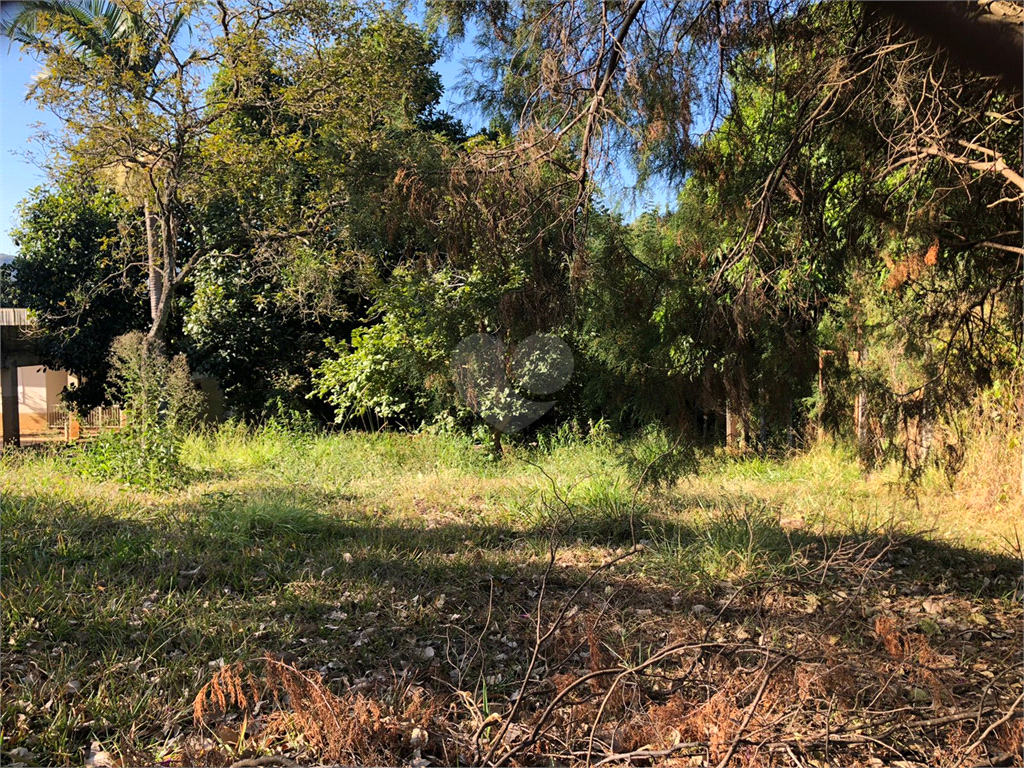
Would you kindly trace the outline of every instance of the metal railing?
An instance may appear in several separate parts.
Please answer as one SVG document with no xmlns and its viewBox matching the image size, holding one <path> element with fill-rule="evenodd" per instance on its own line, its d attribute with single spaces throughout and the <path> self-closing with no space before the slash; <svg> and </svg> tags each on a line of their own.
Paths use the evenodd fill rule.
<svg viewBox="0 0 1024 768">
<path fill-rule="evenodd" d="M 82 427 L 98 429 L 107 428 L 118 428 L 121 424 L 121 410 L 117 405 L 106 407 L 98 407 L 79 417 L 79 421 Z M 47 414 L 47 425 L 49 429 L 60 429 L 65 427 L 69 420 L 69 411 L 62 403 L 49 406 Z"/>
</svg>

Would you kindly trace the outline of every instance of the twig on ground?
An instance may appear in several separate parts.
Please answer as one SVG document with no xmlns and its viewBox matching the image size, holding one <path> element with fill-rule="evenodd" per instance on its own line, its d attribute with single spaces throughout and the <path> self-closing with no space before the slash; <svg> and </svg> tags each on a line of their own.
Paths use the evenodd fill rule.
<svg viewBox="0 0 1024 768">
<path fill-rule="evenodd" d="M 979 737 L 979 738 L 964 750 L 964 758 L 960 762 L 961 766 L 964 759 L 982 745 L 987 737 L 997 728 L 1007 722 L 1016 715 L 1021 716 L 1017 711 L 1024 699 L 1024 694 L 1020 694 L 1005 714 L 986 728 Z"/>
</svg>

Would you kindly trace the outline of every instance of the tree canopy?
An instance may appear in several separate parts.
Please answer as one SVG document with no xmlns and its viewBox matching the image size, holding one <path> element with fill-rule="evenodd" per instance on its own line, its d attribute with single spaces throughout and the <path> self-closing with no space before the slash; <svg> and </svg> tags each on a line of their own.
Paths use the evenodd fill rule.
<svg viewBox="0 0 1024 768">
<path fill-rule="evenodd" d="M 626 430 L 655 421 L 713 440 L 738 433 L 752 445 L 791 441 L 816 429 L 864 430 L 860 402 L 870 400 L 874 456 L 907 450 L 907 421 L 956 423 L 954 411 L 997 382 L 1019 379 L 1022 234 L 1022 96 L 1016 75 L 996 60 L 982 62 L 947 33 L 954 21 L 1004 54 L 1018 46 L 1024 13 L 1018 3 L 990 2 L 969 10 L 933 2 L 931 17 L 888 3 L 464 2 L 429 2 L 424 28 L 409 21 L 399 9 L 321 0 L 276 5 L 167 3 L 30 3 L 5 21 L 4 29 L 47 67 L 33 94 L 64 121 L 55 145 L 66 181 L 25 208 L 13 289 L 58 340 L 70 326 L 37 271 L 57 258 L 50 218 L 85 228 L 83 201 L 93 201 L 121 240 L 117 295 L 133 310 L 115 313 L 122 325 L 147 330 L 137 306 L 143 292 L 150 296 L 148 330 L 221 381 L 234 408 L 251 417 L 284 403 L 353 424 L 475 423 L 451 375 L 451 350 L 472 333 L 496 334 L 511 354 L 534 334 L 556 333 L 575 350 L 576 372 L 545 421 L 607 419 Z M 465 91 L 491 122 L 475 135 L 441 109 L 442 84 L 435 68 L 442 51 L 469 34 L 475 38 Z M 670 185 L 677 195 L 669 213 L 644 212 L 630 221 L 613 212 L 626 179 Z M 64 265 L 112 286 L 113 265 L 97 238 L 81 236 Z M 111 309 L 83 299 L 74 304 L 97 350 L 110 342 L 102 320 Z M 69 177 L 93 191 L 76 200 Z"/>
</svg>

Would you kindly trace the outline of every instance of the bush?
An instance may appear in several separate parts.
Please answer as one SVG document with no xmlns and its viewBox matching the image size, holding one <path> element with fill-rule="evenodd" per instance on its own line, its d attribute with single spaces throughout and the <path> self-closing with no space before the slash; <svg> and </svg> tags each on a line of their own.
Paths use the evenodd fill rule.
<svg viewBox="0 0 1024 768">
<path fill-rule="evenodd" d="M 629 479 L 640 486 L 656 487 L 673 485 L 684 475 L 696 473 L 699 459 L 692 443 L 685 434 L 673 437 L 660 427 L 652 425 L 643 430 L 639 435 L 628 441 L 620 452 L 619 457 Z"/>
<path fill-rule="evenodd" d="M 157 487 L 171 485 L 182 479 L 185 473 L 180 458 L 181 439 L 196 422 L 200 403 L 200 396 L 194 385 L 184 355 L 168 358 L 160 344 L 137 331 L 116 338 L 111 347 L 110 360 L 112 385 L 109 395 L 121 404 L 126 417 L 125 426 L 118 432 L 105 434 L 87 445 L 78 456 L 79 467 L 87 474 L 134 484 Z"/>
</svg>

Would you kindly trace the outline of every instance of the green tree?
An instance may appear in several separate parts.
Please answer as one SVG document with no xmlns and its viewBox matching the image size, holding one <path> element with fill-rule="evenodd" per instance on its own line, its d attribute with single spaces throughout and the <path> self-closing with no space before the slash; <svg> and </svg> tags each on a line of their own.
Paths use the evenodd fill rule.
<svg viewBox="0 0 1024 768">
<path fill-rule="evenodd" d="M 189 348 L 199 366 L 220 376 L 245 412 L 259 411 L 254 401 L 277 387 L 250 388 L 254 380 L 275 381 L 300 394 L 308 384 L 310 361 L 326 335 L 365 305 L 364 286 L 393 269 L 410 247 L 401 216 L 394 215 L 395 189 L 406 169 L 436 161 L 437 146 L 461 136 L 461 126 L 437 109 L 441 83 L 432 68 L 438 54 L 425 35 L 393 13 L 362 12 L 344 3 L 316 2 L 283 8 L 267 20 L 251 7 L 225 6 L 215 24 L 189 3 L 41 3 L 22 9 L 4 29 L 40 58 L 49 74 L 38 82 L 34 95 L 61 118 L 67 131 L 56 147 L 63 159 L 141 208 L 150 270 L 151 336 L 159 340 L 172 332 L 171 348 Z M 189 51 L 180 41 L 189 22 Z"/>
<path fill-rule="evenodd" d="M 366 327 L 353 331 L 350 341 L 335 342 L 336 359 L 326 361 L 318 371 L 321 394 L 337 407 L 339 421 L 368 415 L 415 424 L 447 414 L 461 420 L 468 412 L 457 396 L 450 369 L 451 353 L 464 337 L 478 333 L 491 333 L 501 338 L 511 354 L 518 343 L 536 333 L 568 333 L 572 304 L 569 288 L 571 217 L 565 214 L 574 207 L 574 195 L 548 196 L 545 190 L 567 177 L 562 170 L 529 160 L 515 170 L 493 160 L 492 149 L 509 144 L 509 137 L 496 134 L 472 137 L 459 147 L 441 146 L 435 160 L 405 169 L 401 186 L 393 188 L 387 211 L 392 216 L 405 209 L 409 225 L 403 232 L 400 250 L 383 250 L 395 260 L 367 273 L 367 284 L 376 300 L 366 316 Z"/>
<path fill-rule="evenodd" d="M 173 9 L 159 24 L 145 14 L 145 4 L 107 2 L 100 0 L 35 0 L 8 4 L 13 10 L 0 21 L 0 32 L 41 57 L 45 64 L 42 77 L 32 91 L 75 126 L 72 112 L 63 112 L 74 100 L 75 85 L 87 92 L 90 78 L 99 78 L 91 84 L 106 92 L 108 106 L 122 101 L 127 104 L 126 114 L 146 108 L 146 102 L 157 98 L 159 71 L 163 58 L 188 21 L 185 9 Z M 155 151 L 123 153 L 127 143 L 122 135 L 117 152 L 101 159 L 94 169 L 115 180 L 121 191 L 142 202 L 146 236 L 150 315 L 157 335 L 162 335 L 163 317 L 171 305 L 161 303 L 168 274 L 173 278 L 173 256 L 167 252 L 174 244 L 165 236 L 157 248 L 153 207 L 157 193 L 153 164 L 167 166 Z M 165 232 L 172 223 L 161 220 Z M 121 99 L 108 98 L 118 91 Z"/>
<path fill-rule="evenodd" d="M 325 353 L 325 336 L 348 336 L 400 263 L 424 252 L 423 227 L 402 208 L 407 179 L 445 169 L 445 156 L 462 136 L 461 126 L 436 108 L 442 92 L 434 69 L 438 51 L 422 32 L 392 13 L 355 13 L 341 5 L 317 4 L 313 15 L 292 20 L 287 32 L 255 42 L 250 75 L 238 86 L 231 68 L 221 69 L 214 81 L 212 92 L 233 91 L 233 108 L 221 113 L 202 149 L 210 180 L 198 205 L 207 213 L 207 236 L 231 243 L 227 250 L 196 269 L 192 276 L 194 292 L 185 315 L 185 329 L 197 365 L 220 377 L 234 406 L 258 414 L 266 397 L 300 401 L 309 394 L 310 370 Z"/>
<path fill-rule="evenodd" d="M 940 60 L 930 53 L 909 61 L 868 55 L 893 33 L 886 25 L 869 26 L 863 61 L 824 103 L 810 73 L 815 59 L 839 60 L 858 25 L 846 8 L 824 4 L 779 26 L 770 46 L 755 46 L 736 56 L 730 68 L 732 104 L 720 127 L 689 153 L 693 170 L 680 192 L 676 212 L 666 217 L 645 216 L 631 227 L 631 237 L 606 237 L 591 251 L 590 332 L 580 336 L 594 356 L 629 379 L 626 391 L 644 393 L 634 401 L 654 411 L 724 410 L 726 399 L 751 436 L 765 437 L 811 415 L 792 404 L 810 397 L 820 347 L 844 360 L 831 379 L 846 392 L 831 401 L 828 421 L 848 423 L 858 388 L 871 388 L 889 440 L 897 438 L 896 421 L 910 414 L 962 408 L 992 376 L 1005 377 L 1021 325 L 1007 309 L 1019 304 L 1019 225 L 1021 196 L 1000 162 L 1020 163 L 1020 122 L 1006 118 L 1015 109 L 998 88 L 948 69 L 939 77 Z M 999 162 L 973 169 L 962 152 L 944 157 L 976 135 Z M 932 124 L 921 126 L 918 102 L 921 83 L 941 83 L 930 92 Z M 877 343 L 879 363 L 851 371 L 844 362 L 848 351 L 870 361 Z M 904 375 L 878 378 L 895 355 L 903 359 Z M 807 122 L 807 109 L 843 116 Z M 917 154 L 905 154 L 914 137 L 928 148 Z"/>
<path fill-rule="evenodd" d="M 4 306 L 25 306 L 35 313 L 40 335 L 35 341 L 45 366 L 72 371 L 84 377 L 82 386 L 68 394 L 76 405 L 85 408 L 99 404 L 106 395 L 109 347 L 115 337 L 146 326 L 145 271 L 134 257 L 142 237 L 122 199 L 92 183 L 65 181 L 53 189 L 39 188 L 19 208 L 19 221 L 11 236 L 20 251 L 10 264 L 3 266 Z"/>
<path fill-rule="evenodd" d="M 83 59 L 97 60 L 107 57 L 118 70 L 132 73 L 144 79 L 156 72 L 162 56 L 161 44 L 157 30 L 147 23 L 140 6 L 99 0 L 22 0 L 6 6 L 4 18 L 0 18 L 0 33 L 25 46 L 36 49 L 47 49 L 54 52 L 62 48 Z M 180 11 L 172 16 L 166 34 L 170 42 L 174 40 L 186 20 L 185 14 Z"/>
</svg>

